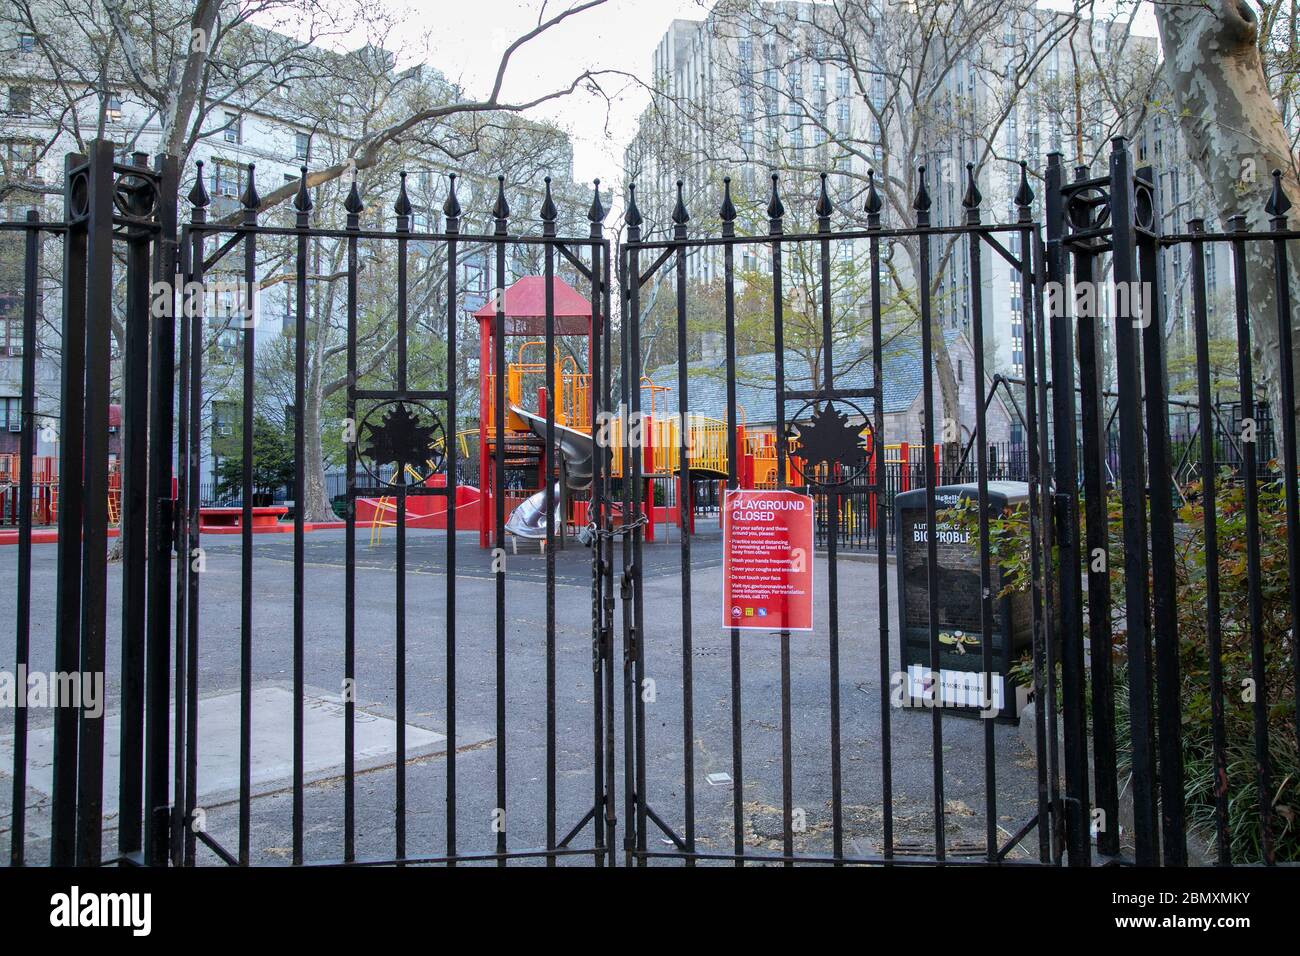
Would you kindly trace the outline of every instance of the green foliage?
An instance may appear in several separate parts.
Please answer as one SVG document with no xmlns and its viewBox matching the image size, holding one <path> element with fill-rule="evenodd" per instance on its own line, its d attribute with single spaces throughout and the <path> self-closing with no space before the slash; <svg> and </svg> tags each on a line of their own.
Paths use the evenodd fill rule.
<svg viewBox="0 0 1300 956">
<path fill-rule="evenodd" d="M 1183 488 L 1188 503 L 1179 510 L 1173 559 L 1178 613 L 1180 682 L 1177 692 L 1181 703 L 1185 794 L 1189 822 L 1214 842 L 1216 777 L 1227 794 L 1229 839 L 1234 863 L 1262 861 L 1258 764 L 1255 754 L 1254 707 L 1249 695 L 1252 666 L 1245 488 L 1227 472 L 1217 487 L 1215 509 L 1218 544 L 1219 611 L 1224 715 L 1224 765 L 1221 777 L 1215 773 L 1208 645 L 1210 620 L 1205 515 L 1200 482 Z M 1295 735 L 1295 708 L 1285 502 L 1280 481 L 1266 481 L 1259 489 L 1260 586 L 1265 684 L 1262 692 L 1267 712 L 1274 847 L 1278 861 L 1300 861 L 1300 754 Z M 1117 757 L 1121 773 L 1132 769 L 1126 643 L 1123 514 L 1117 491 L 1107 501 Z M 1003 568 L 1007 591 L 1022 591 L 1031 585 L 1028 511 L 1020 507 L 990 521 L 991 557 Z M 945 513 L 945 519 L 974 534 L 978 531 L 978 504 L 965 500 Z M 1026 659 L 1014 669 L 1020 680 L 1031 680 L 1031 663 Z"/>
<path fill-rule="evenodd" d="M 252 480 L 255 494 L 269 494 L 293 481 L 295 472 L 292 440 L 283 428 L 278 427 L 259 414 L 254 420 L 253 433 L 253 463 Z M 220 495 L 237 494 L 242 488 L 244 469 L 244 458 L 240 455 L 222 459 L 217 471 L 218 483 L 216 492 Z"/>
</svg>

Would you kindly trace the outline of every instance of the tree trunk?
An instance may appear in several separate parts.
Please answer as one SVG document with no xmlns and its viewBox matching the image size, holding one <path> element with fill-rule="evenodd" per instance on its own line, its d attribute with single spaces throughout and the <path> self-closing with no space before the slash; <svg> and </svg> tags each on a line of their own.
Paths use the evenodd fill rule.
<svg viewBox="0 0 1300 956">
<path fill-rule="evenodd" d="M 942 420 L 935 422 L 936 439 L 945 446 L 941 460 L 950 468 L 955 468 L 960 455 L 962 428 L 961 400 L 952 359 L 938 322 L 932 320 L 932 335 L 934 359 L 942 403 Z M 977 389 L 977 400 L 981 399 Z M 932 454 L 932 450 L 927 450 L 927 454 Z M 940 476 L 939 481 L 945 480 Z"/>
<path fill-rule="evenodd" d="M 304 448 L 306 460 L 303 466 L 304 490 L 302 506 L 305 520 L 319 522 L 336 520 L 327 492 L 321 430 L 321 414 L 324 398 L 323 373 L 325 336 L 320 328 L 313 338 L 305 385 L 304 429 L 305 433 Z"/>
<path fill-rule="evenodd" d="M 1283 187 L 1292 203 L 1289 227 L 1296 228 L 1300 199 L 1300 186 L 1282 119 L 1267 87 L 1257 44 L 1257 16 L 1243 1 L 1207 0 L 1196 3 L 1153 4 L 1165 56 L 1166 78 L 1172 89 L 1191 157 L 1209 188 L 1225 229 L 1230 216 L 1245 215 L 1249 229 L 1269 229 L 1265 206 L 1272 187 L 1272 170 L 1281 170 Z M 1279 341 L 1272 243 L 1246 242 L 1250 329 L 1256 382 L 1266 385 L 1276 420 L 1283 413 L 1279 385 Z M 1300 257 L 1293 243 L 1288 243 L 1293 297 L 1295 303 Z M 1293 361 L 1300 361 L 1300 337 L 1293 337 Z"/>
</svg>

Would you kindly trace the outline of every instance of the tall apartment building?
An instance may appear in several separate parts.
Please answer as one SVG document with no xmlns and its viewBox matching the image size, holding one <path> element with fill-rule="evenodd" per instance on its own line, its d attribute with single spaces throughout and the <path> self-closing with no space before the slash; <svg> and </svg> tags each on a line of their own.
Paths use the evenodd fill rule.
<svg viewBox="0 0 1300 956">
<path fill-rule="evenodd" d="M 857 21 L 826 23 L 828 6 L 792 0 L 759 3 L 721 0 L 703 20 L 674 20 L 657 47 L 651 64 L 655 97 L 625 155 L 627 176 L 638 183 L 639 204 L 651 230 L 667 228 L 677 178 L 684 178 L 694 228 L 710 229 L 723 174 L 731 174 L 743 222 L 762 232 L 768 172 L 781 172 L 787 207 L 805 229 L 811 225 L 816 169 L 829 172 L 838 223 L 861 223 L 867 169 L 909 184 L 885 210 L 886 221 L 911 221 L 912 169 L 925 164 L 934 224 L 960 222 L 967 162 L 977 163 L 984 221 L 1014 221 L 1020 159 L 1040 174 L 1050 151 L 1060 152 L 1070 174 L 1081 159 L 1097 174 L 1104 173 L 1112 136 L 1130 138 L 1137 163 L 1156 166 L 1164 227 L 1181 230 L 1193 214 L 1214 218 L 1160 81 L 1157 40 L 1135 35 L 1122 25 L 1039 8 L 1033 0 L 967 5 L 973 15 L 996 13 L 998 20 L 971 26 L 973 42 L 943 50 L 943 35 L 929 35 L 926 66 L 904 52 L 917 36 L 916 8 L 902 0 L 867 0 Z M 1024 311 L 1019 274 L 1000 257 L 984 255 L 978 280 L 983 298 L 989 367 L 1013 376 L 1024 375 Z M 973 287 L 965 248 L 932 248 L 938 268 L 936 310 L 942 325 L 969 333 Z M 1171 332 L 1189 334 L 1189 265 L 1174 255 L 1165 263 Z M 688 263 L 692 277 L 706 280 L 721 273 L 716 250 L 701 250 Z M 1215 248 L 1206 265 L 1213 299 L 1231 270 L 1224 250 Z M 846 261 L 861 261 L 862 249 L 837 249 Z M 1043 186 L 1035 181 L 1035 214 L 1041 214 Z M 760 249 L 744 265 L 762 265 Z M 1007 238 L 1017 254 L 1018 235 Z"/>
</svg>

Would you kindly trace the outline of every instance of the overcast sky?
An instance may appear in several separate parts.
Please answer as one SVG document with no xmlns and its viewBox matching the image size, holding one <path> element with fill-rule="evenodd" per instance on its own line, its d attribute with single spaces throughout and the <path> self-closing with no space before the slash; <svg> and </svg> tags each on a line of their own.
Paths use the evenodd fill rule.
<svg viewBox="0 0 1300 956">
<path fill-rule="evenodd" d="M 603 5 L 576 15 L 522 48 L 512 60 L 502 98 L 517 101 L 532 98 L 543 92 L 565 87 L 584 70 L 618 70 L 647 79 L 654 49 L 674 17 L 702 19 L 709 4 L 701 0 L 609 0 Z M 484 96 L 490 90 L 501 53 L 517 37 L 536 25 L 542 0 L 390 0 L 392 9 L 409 11 L 414 34 L 429 30 L 426 60 L 475 95 Z M 601 82 L 614 101 L 610 105 L 581 92 L 542 107 L 536 113 L 561 125 L 572 136 L 575 156 L 575 178 L 585 181 L 597 176 L 609 183 L 618 179 L 624 146 L 635 131 L 636 119 L 650 98 L 641 87 L 623 77 L 611 76 Z M 568 0 L 550 0 L 548 14 L 572 5 Z"/>
<path fill-rule="evenodd" d="M 520 102 L 565 86 L 585 70 L 617 70 L 648 81 L 653 51 L 674 18 L 702 19 L 715 0 L 608 0 L 604 4 L 575 15 L 523 47 L 512 59 L 502 99 Z M 385 42 L 408 62 L 423 61 L 437 67 L 475 96 L 488 95 L 501 54 L 511 41 L 534 27 L 543 8 L 548 17 L 582 0 L 379 0 L 402 25 Z M 640 84 L 626 77 L 609 76 L 601 81 L 612 100 L 609 104 L 582 91 L 545 105 L 532 114 L 554 121 L 571 134 L 574 148 L 576 180 L 600 177 L 610 185 L 620 180 L 623 148 L 635 131 L 637 118 L 650 99 Z M 1135 26 L 1139 34 L 1155 35 L 1154 22 L 1147 3 Z M 1074 0 L 1045 0 L 1044 5 L 1071 10 Z M 1097 0 L 1097 8 L 1113 8 L 1115 0 Z M 355 47 L 365 40 L 351 37 L 342 45 Z"/>
</svg>

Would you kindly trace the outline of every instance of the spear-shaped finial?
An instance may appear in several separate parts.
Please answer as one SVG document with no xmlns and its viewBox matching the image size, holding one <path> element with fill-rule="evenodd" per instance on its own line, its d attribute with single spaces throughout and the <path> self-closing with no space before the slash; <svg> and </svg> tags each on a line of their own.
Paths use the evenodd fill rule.
<svg viewBox="0 0 1300 956">
<path fill-rule="evenodd" d="M 881 212 L 883 204 L 876 185 L 874 169 L 868 169 L 868 186 L 865 210 L 868 214 L 868 228 L 878 228 L 881 224 Z"/>
<path fill-rule="evenodd" d="M 625 225 L 631 228 L 638 227 L 644 222 L 636 202 L 636 185 L 633 183 L 629 185 L 629 199 L 624 218 Z"/>
<path fill-rule="evenodd" d="M 344 206 L 348 215 L 346 225 L 349 229 L 359 229 L 359 217 L 365 207 L 359 189 L 358 183 L 354 172 L 349 192 L 345 200 Z"/>
<path fill-rule="evenodd" d="M 459 219 L 461 215 L 462 209 L 458 199 L 456 188 L 456 181 L 458 177 L 456 173 L 449 173 L 449 193 L 443 205 L 443 211 L 447 220 Z"/>
<path fill-rule="evenodd" d="M 771 177 L 772 186 L 767 212 L 770 222 L 770 233 L 777 234 L 782 231 L 781 221 L 784 215 L 785 209 L 779 195 L 778 182 L 778 174 L 772 172 Z"/>
<path fill-rule="evenodd" d="M 913 204 L 913 208 L 918 214 L 918 221 L 923 219 L 928 223 L 928 215 L 932 202 L 926 184 L 926 166 L 922 164 L 918 167 L 919 185 Z"/>
<path fill-rule="evenodd" d="M 204 162 L 200 160 L 196 165 L 196 176 L 194 184 L 187 197 L 191 205 L 197 208 L 205 208 L 210 202 L 210 198 L 205 186 L 203 172 Z"/>
<path fill-rule="evenodd" d="M 600 189 L 600 179 L 596 177 L 593 181 L 593 198 L 588 210 L 589 234 L 592 239 L 601 239 L 603 234 L 603 221 L 608 213 L 601 198 Z"/>
<path fill-rule="evenodd" d="M 443 205 L 443 210 L 445 221 L 445 231 L 449 234 L 459 233 L 459 222 L 462 210 L 457 194 L 456 187 L 457 174 L 449 173 L 449 193 Z"/>
<path fill-rule="evenodd" d="M 1293 207 L 1282 186 L 1282 174 L 1279 168 L 1272 171 L 1273 184 L 1270 196 L 1265 206 L 1265 211 L 1271 216 L 1271 223 L 1275 229 L 1284 229 L 1286 224 L 1287 212 Z"/>
<path fill-rule="evenodd" d="M 636 202 L 636 186 L 633 182 L 628 188 L 629 196 L 624 218 L 624 222 L 628 230 L 628 241 L 633 242 L 639 241 L 643 219 Z"/>
<path fill-rule="evenodd" d="M 1028 221 L 1032 218 L 1030 208 L 1034 199 L 1034 195 L 1029 183 L 1026 162 L 1020 161 L 1020 184 L 1013 201 L 1019 210 L 1019 221 Z"/>
<path fill-rule="evenodd" d="M 675 237 L 684 237 L 686 232 L 686 225 L 690 218 L 684 202 L 684 181 L 680 179 L 676 182 L 677 193 L 676 202 L 671 217 L 675 225 Z"/>
<path fill-rule="evenodd" d="M 359 215 L 365 208 L 359 189 L 358 182 L 354 175 L 351 183 L 351 187 L 345 201 L 345 207 L 346 211 L 352 214 Z"/>
<path fill-rule="evenodd" d="M 394 205 L 394 211 L 399 218 L 399 228 L 404 228 L 400 220 L 405 219 L 409 219 L 413 209 L 407 190 L 407 172 L 403 170 L 399 173 L 400 179 L 399 193 Z"/>
<path fill-rule="evenodd" d="M 558 217 L 558 210 L 554 202 L 551 189 L 552 178 L 548 176 L 544 178 L 545 186 L 545 191 L 543 203 L 539 212 L 540 217 L 543 223 L 543 235 L 554 236 Z"/>
<path fill-rule="evenodd" d="M 720 217 L 722 221 L 724 236 L 735 236 L 735 221 L 737 217 L 737 211 L 731 196 L 731 179 L 728 175 L 723 181 L 724 185 L 724 195 L 720 210 Z"/>
<path fill-rule="evenodd" d="M 314 206 L 307 188 L 307 166 L 303 164 L 300 168 L 299 186 L 293 204 L 298 214 L 298 225 L 305 225 L 310 211 Z"/>
<path fill-rule="evenodd" d="M 606 217 L 607 213 L 602 201 L 600 193 L 600 178 L 593 179 L 593 198 L 587 216 L 589 222 L 596 226 L 600 225 Z"/>
<path fill-rule="evenodd" d="M 973 163 L 966 163 L 967 177 L 967 188 L 961 203 L 966 210 L 966 221 L 970 224 L 978 223 L 980 218 L 979 206 L 982 200 L 982 196 L 977 186 Z"/>
<path fill-rule="evenodd" d="M 498 193 L 492 211 L 492 215 L 495 221 L 495 234 L 504 236 L 507 232 L 507 223 L 510 213 L 504 190 L 505 175 L 498 175 Z"/>
<path fill-rule="evenodd" d="M 298 178 L 298 195 L 294 195 L 294 208 L 301 212 L 311 212 L 312 204 L 312 195 L 307 190 L 307 166 L 299 166 L 298 171 L 300 175 Z"/>
<path fill-rule="evenodd" d="M 250 163 L 248 167 L 248 178 L 246 187 L 241 199 L 241 203 L 245 210 L 246 218 L 252 212 L 254 219 L 261 200 L 255 185 L 255 163 Z"/>
<path fill-rule="evenodd" d="M 829 177 L 823 171 L 820 175 L 820 193 L 815 208 L 815 212 L 818 219 L 818 230 L 822 232 L 830 232 L 830 218 L 834 208 L 829 196 L 827 182 Z"/>
</svg>

